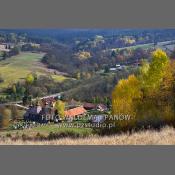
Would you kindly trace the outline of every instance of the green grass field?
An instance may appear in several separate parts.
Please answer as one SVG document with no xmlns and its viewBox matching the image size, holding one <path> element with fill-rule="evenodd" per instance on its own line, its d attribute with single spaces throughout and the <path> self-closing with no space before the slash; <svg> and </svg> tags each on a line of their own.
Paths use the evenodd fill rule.
<svg viewBox="0 0 175 175">
<path fill-rule="evenodd" d="M 125 49 L 129 49 L 134 50 L 138 48 L 147 49 L 152 48 L 154 46 L 153 43 L 148 43 L 150 44 L 140 44 L 135 46 L 131 46 L 119 48 L 115 48 L 121 50 Z M 115 50 L 114 48 L 113 50 Z"/>
<path fill-rule="evenodd" d="M 58 134 L 61 133 L 65 133 L 70 132 L 75 134 L 79 134 L 81 136 L 88 136 L 92 134 L 93 130 L 92 128 L 71 128 L 59 127 L 59 125 L 57 124 L 48 124 L 44 126 L 40 126 L 28 129 L 20 130 L 10 130 L 0 131 L 0 137 L 7 137 L 5 136 L 9 134 L 13 137 L 17 135 L 20 136 L 24 135 L 24 134 L 28 136 L 29 137 L 35 137 L 38 133 L 42 135 L 47 137 L 51 132 L 54 133 Z"/>
<path fill-rule="evenodd" d="M 14 56 L 12 57 L 2 61 L 0 61 L 0 73 L 4 80 L 4 82 L 2 83 L 0 83 L 0 88 L 5 88 L 14 83 L 25 78 L 27 75 L 28 74 L 32 72 L 37 74 L 38 75 L 45 75 L 50 74 L 56 82 L 65 80 L 65 77 L 61 75 L 54 75 L 54 73 L 48 72 L 47 69 L 40 61 L 42 58 L 44 54 L 45 53 L 35 53 L 27 52 L 23 52 L 16 56 Z"/>
</svg>

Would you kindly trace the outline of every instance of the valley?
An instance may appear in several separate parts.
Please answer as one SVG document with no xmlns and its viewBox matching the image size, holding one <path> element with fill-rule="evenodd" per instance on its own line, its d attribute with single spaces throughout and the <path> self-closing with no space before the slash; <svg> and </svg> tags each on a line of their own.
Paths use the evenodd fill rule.
<svg viewBox="0 0 175 175">
<path fill-rule="evenodd" d="M 17 81 L 25 79 L 25 78 L 30 72 L 35 73 L 38 75 L 48 75 L 53 76 L 53 78 L 57 81 L 62 81 L 65 79 L 63 75 L 59 74 L 58 72 L 54 73 L 54 69 L 53 71 L 47 68 L 46 65 L 42 64 L 41 61 L 41 60 L 44 55 L 44 53 L 39 53 L 25 52 L 21 52 L 19 55 L 15 56 L 14 56 L 3 61 L 0 61 L 0 73 L 4 80 L 4 82 L 2 83 L 0 83 L 0 88 L 5 88 L 12 84 L 17 82 Z"/>
<path fill-rule="evenodd" d="M 170 139 L 169 134 L 174 133 L 175 121 L 175 96 L 174 92 L 175 86 L 175 29 L 163 30 L 131 30 L 80 30 L 18 30 L 12 31 L 0 30 L 0 144 L 6 144 L 10 143 L 21 144 L 107 144 L 111 145 L 126 144 L 156 144 L 156 142 L 163 144 L 174 144 L 174 138 Z M 165 139 L 161 142 L 159 138 L 165 134 L 168 140 Z"/>
</svg>

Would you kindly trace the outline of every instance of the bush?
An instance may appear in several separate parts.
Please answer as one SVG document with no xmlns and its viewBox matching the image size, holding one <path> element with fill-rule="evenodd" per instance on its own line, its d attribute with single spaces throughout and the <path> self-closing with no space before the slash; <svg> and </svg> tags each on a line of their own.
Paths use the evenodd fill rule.
<svg viewBox="0 0 175 175">
<path fill-rule="evenodd" d="M 63 132 L 57 133 L 50 132 L 47 138 L 49 140 L 53 140 L 57 139 L 66 138 L 66 137 L 75 139 L 78 138 L 83 138 L 88 136 L 90 134 L 87 132 L 83 133 L 79 133 L 74 131 L 67 131 Z"/>
<path fill-rule="evenodd" d="M 31 140 L 31 138 L 25 134 L 21 134 L 23 135 L 21 136 L 23 141 L 30 140 Z"/>
<path fill-rule="evenodd" d="M 5 128 L 9 127 L 11 115 L 11 111 L 4 107 L 0 107 L 0 126 L 1 128 Z"/>
<path fill-rule="evenodd" d="M 7 132 L 6 137 L 11 138 L 12 137 L 10 133 L 8 133 Z"/>
<path fill-rule="evenodd" d="M 38 132 L 35 137 L 36 140 L 46 140 L 46 137 Z"/>
</svg>

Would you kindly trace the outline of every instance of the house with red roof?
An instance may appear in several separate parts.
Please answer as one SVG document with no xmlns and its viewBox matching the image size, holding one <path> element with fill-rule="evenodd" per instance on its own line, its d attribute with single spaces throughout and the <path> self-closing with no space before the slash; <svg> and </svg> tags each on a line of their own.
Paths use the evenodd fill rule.
<svg viewBox="0 0 175 175">
<path fill-rule="evenodd" d="M 80 107 L 73 108 L 65 111 L 65 117 L 75 117 L 80 116 L 86 114 L 87 111 L 86 110 L 83 106 L 78 106 Z"/>
</svg>

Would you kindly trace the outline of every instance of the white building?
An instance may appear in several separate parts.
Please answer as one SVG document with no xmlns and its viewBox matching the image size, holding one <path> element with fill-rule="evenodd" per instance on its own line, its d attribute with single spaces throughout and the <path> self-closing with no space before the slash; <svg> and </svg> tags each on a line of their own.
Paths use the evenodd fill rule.
<svg viewBox="0 0 175 175">
<path fill-rule="evenodd" d="M 118 69 L 114 67 L 115 68 L 111 68 L 108 70 L 112 71 L 116 71 Z"/>
</svg>

